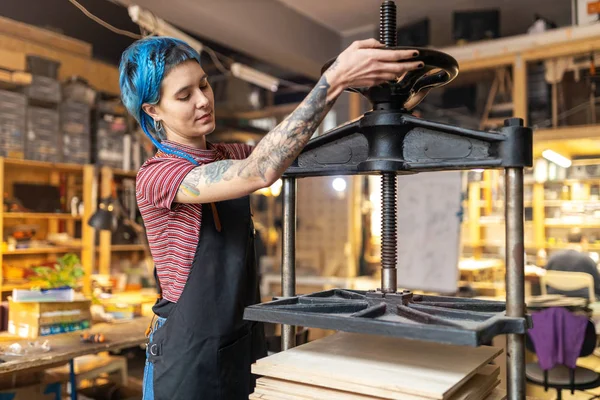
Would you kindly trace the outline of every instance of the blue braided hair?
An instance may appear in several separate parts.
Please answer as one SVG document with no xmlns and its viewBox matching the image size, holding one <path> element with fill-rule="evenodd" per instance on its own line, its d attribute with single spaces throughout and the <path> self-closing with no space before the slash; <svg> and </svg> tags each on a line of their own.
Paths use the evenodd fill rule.
<svg viewBox="0 0 600 400">
<path fill-rule="evenodd" d="M 144 132 L 156 147 L 163 152 L 184 158 L 197 165 L 197 161 L 187 153 L 161 144 L 154 134 L 161 140 L 166 139 L 164 132 L 156 131 L 153 120 L 142 108 L 143 103 L 156 104 L 160 101 L 160 92 L 162 80 L 172 68 L 188 60 L 195 60 L 200 63 L 200 54 L 186 43 L 178 39 L 167 37 L 148 37 L 135 42 L 126 49 L 122 55 L 119 68 L 120 76 L 119 80 L 122 100 L 131 115 L 135 117 Z"/>
</svg>

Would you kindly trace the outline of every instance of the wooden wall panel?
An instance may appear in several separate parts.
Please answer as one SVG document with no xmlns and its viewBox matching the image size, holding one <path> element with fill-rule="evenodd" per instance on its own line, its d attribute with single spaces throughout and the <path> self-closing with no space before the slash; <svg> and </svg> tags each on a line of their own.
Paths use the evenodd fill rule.
<svg viewBox="0 0 600 400">
<path fill-rule="evenodd" d="M 118 67 L 93 60 L 89 58 L 65 51 L 60 50 L 9 35 L 0 33 L 0 50 L 25 54 L 33 54 L 55 60 L 60 62 L 59 77 L 61 81 L 73 75 L 77 75 L 86 79 L 95 89 L 107 92 L 113 94 L 119 94 L 118 75 Z M 12 61 L 16 64 L 17 61 Z"/>
<path fill-rule="evenodd" d="M 76 39 L 48 30 L 0 16 L 0 33 L 8 35 L 42 45 L 88 58 L 92 58 L 92 45 L 86 42 Z"/>
</svg>

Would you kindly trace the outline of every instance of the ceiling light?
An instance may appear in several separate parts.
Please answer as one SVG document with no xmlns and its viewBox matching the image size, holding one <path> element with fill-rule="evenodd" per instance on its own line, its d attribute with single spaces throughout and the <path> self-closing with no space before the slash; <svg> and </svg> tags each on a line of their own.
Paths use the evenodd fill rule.
<svg viewBox="0 0 600 400">
<path fill-rule="evenodd" d="M 335 178 L 332 182 L 332 186 L 335 191 L 339 192 L 343 192 L 346 188 L 347 184 L 346 185 L 346 180 L 342 178 Z"/>
<path fill-rule="evenodd" d="M 271 195 L 277 197 L 281 193 L 282 187 L 282 181 L 283 180 L 279 179 L 274 183 L 269 187 L 269 188 Z"/>
<path fill-rule="evenodd" d="M 269 75 L 245 65 L 238 63 L 233 63 L 230 67 L 232 73 L 235 77 L 246 81 L 271 91 L 276 92 L 278 89 L 279 84 L 279 80 Z"/>
<path fill-rule="evenodd" d="M 554 163 L 563 168 L 568 168 L 572 165 L 571 160 L 551 150 L 548 149 L 543 151 L 542 156 L 549 161 L 553 162 Z"/>
</svg>

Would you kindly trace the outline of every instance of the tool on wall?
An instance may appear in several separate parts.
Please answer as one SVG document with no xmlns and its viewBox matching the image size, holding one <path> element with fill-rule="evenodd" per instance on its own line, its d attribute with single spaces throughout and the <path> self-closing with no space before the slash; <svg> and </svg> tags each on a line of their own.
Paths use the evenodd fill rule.
<svg viewBox="0 0 600 400">
<path fill-rule="evenodd" d="M 532 129 L 523 126 L 523 119 L 511 118 L 504 121 L 504 126 L 495 132 L 477 131 L 414 117 L 404 106 L 420 91 L 442 86 L 452 81 L 458 75 L 458 63 L 448 54 L 426 48 L 416 48 L 419 52 L 417 59 L 425 64 L 424 68 L 407 73 L 402 79 L 373 87 L 347 89 L 365 96 L 371 103 L 373 108 L 360 118 L 340 126 L 310 141 L 284 175 L 283 189 L 283 245 L 282 280 L 283 296 L 270 302 L 245 308 L 245 319 L 284 324 L 282 343 L 284 351 L 294 346 L 294 325 L 363 333 L 403 337 L 412 339 L 473 346 L 489 343 L 495 335 L 507 334 L 509 399 L 524 399 L 525 388 L 524 361 L 524 335 L 531 322 L 525 314 L 524 290 L 523 168 L 532 166 Z M 432 171 L 474 169 L 504 169 L 506 182 L 505 201 L 506 231 L 506 277 L 507 303 L 443 296 L 418 295 L 406 290 L 399 290 L 396 266 L 396 206 L 397 176 Z M 382 175 L 382 228 L 381 287 L 368 291 L 336 289 L 295 297 L 295 227 L 296 179 L 304 177 L 359 174 Z M 416 49 L 396 46 L 396 7 L 393 1 L 383 1 L 380 13 L 380 40 L 389 49 Z M 324 70 L 332 64 L 332 59 L 324 66 Z"/>
</svg>

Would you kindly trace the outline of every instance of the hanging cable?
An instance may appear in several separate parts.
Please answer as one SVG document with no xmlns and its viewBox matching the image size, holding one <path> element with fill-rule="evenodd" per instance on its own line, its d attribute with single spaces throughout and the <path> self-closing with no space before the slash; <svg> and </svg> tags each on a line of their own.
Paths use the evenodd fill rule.
<svg viewBox="0 0 600 400">
<path fill-rule="evenodd" d="M 150 32 L 145 29 L 146 28 L 140 27 L 141 34 L 139 34 L 117 28 L 98 17 L 93 14 L 76 0 L 68 0 L 85 15 L 97 23 L 115 33 L 134 39 L 141 39 L 148 36 L 155 36 L 155 32 Z M 212 61 L 220 72 L 227 76 L 231 74 L 231 71 L 225 66 L 221 60 L 222 59 L 229 64 L 236 62 L 234 59 L 216 51 L 207 46 L 203 46 L 202 50 L 207 52 Z M 308 92 L 312 90 L 313 86 L 298 83 L 283 79 L 277 78 L 282 86 L 295 90 Z M 157 17 L 152 13 L 153 17 Z"/>
<path fill-rule="evenodd" d="M 142 37 L 141 35 L 125 30 L 117 28 L 101 19 L 90 12 L 82 5 L 76 0 L 68 0 L 76 7 L 85 15 L 89 18 L 106 28 L 117 34 L 123 35 L 135 39 L 141 39 Z"/>
<path fill-rule="evenodd" d="M 222 63 L 219 59 L 215 51 L 208 47 L 204 47 L 203 50 L 205 50 L 209 55 L 214 64 L 217 68 L 221 72 L 226 75 L 230 74 L 230 72 Z"/>
</svg>

